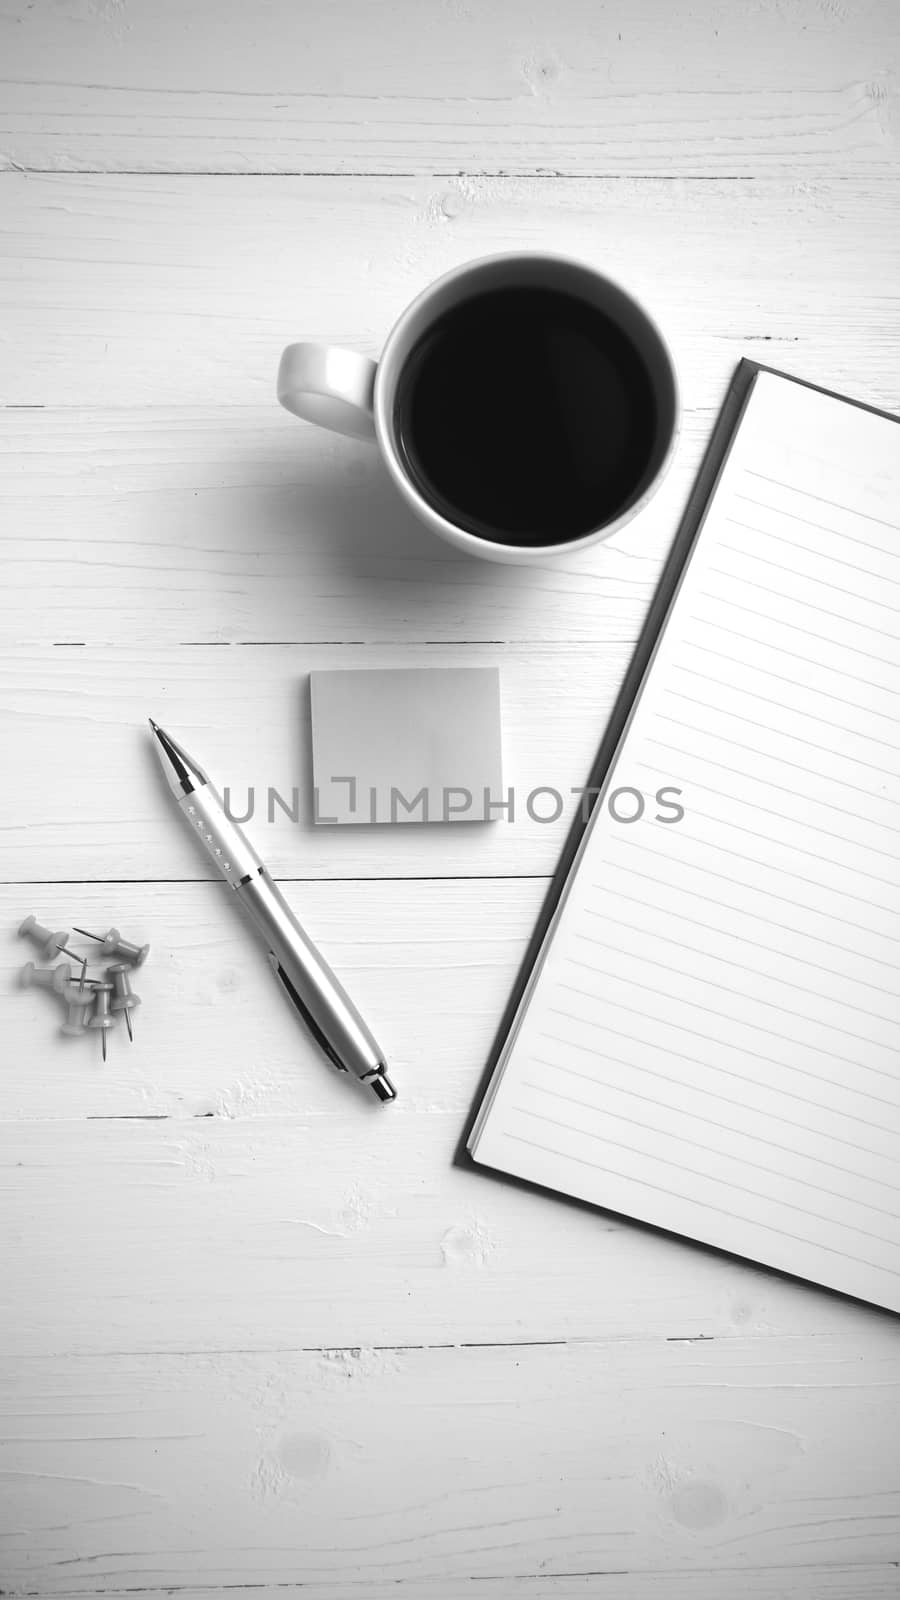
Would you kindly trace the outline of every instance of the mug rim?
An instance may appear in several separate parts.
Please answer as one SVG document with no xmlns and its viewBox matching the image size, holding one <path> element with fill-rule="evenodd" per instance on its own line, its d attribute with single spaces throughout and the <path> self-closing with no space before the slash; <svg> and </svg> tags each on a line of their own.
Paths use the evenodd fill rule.
<svg viewBox="0 0 900 1600">
<path fill-rule="evenodd" d="M 669 469 L 680 436 L 682 415 L 680 387 L 670 347 L 655 319 L 640 300 L 615 279 L 581 259 L 556 252 L 539 250 L 491 253 L 462 263 L 429 282 L 405 307 L 389 331 L 376 367 L 373 395 L 373 413 L 378 446 L 394 483 L 419 517 L 440 536 L 472 554 L 512 563 L 575 552 L 609 539 L 641 511 L 657 491 Z M 390 414 L 397 382 L 386 388 L 386 359 L 416 313 L 436 294 L 453 282 L 485 267 L 519 262 L 546 263 L 588 274 L 620 295 L 648 326 L 663 355 L 672 387 L 672 421 L 667 445 L 654 474 L 639 496 L 611 521 L 573 539 L 544 545 L 510 544 L 482 537 L 445 518 L 424 496 L 407 473 L 391 439 Z"/>
</svg>

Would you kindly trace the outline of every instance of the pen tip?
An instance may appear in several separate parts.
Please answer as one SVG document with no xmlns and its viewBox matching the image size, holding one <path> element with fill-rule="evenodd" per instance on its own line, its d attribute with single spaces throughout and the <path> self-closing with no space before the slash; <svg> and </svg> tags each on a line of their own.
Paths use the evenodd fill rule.
<svg viewBox="0 0 900 1600">
<path fill-rule="evenodd" d="M 148 718 L 149 726 L 153 733 L 158 733 L 159 729 L 157 724 L 152 718 Z"/>
<path fill-rule="evenodd" d="M 382 1065 L 365 1080 L 382 1104 L 392 1103 L 397 1097 L 397 1092 L 386 1071 Z"/>
</svg>

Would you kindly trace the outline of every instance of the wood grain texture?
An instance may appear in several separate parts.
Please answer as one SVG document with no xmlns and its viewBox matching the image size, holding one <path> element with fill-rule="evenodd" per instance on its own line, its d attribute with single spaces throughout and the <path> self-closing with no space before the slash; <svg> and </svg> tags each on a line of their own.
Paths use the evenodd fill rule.
<svg viewBox="0 0 900 1600">
<path fill-rule="evenodd" d="M 100 411 L 8 409 L 0 413 L 2 529 L 5 581 L 0 596 L 3 639 L 13 645 L 149 646 L 169 653 L 182 644 L 357 644 L 401 650 L 439 643 L 567 642 L 623 647 L 635 639 L 682 506 L 703 435 L 699 417 L 686 421 L 683 452 L 637 524 L 605 544 L 573 556 L 508 568 L 466 556 L 422 530 L 392 487 L 375 452 L 278 416 L 272 400 L 255 412 L 229 408 L 203 414 L 190 409 Z"/>
<path fill-rule="evenodd" d="M 368 1579 L 364 1588 L 368 1600 L 460 1600 L 460 1594 L 477 1597 L 484 1593 L 507 1600 L 642 1600 L 721 1600 L 724 1592 L 730 1600 L 784 1600 L 786 1593 L 798 1600 L 896 1600 L 897 1566 L 892 1560 L 877 1564 L 843 1564 L 752 1568 L 747 1564 L 716 1571 L 611 1571 L 505 1574 L 501 1577 Z M 280 1582 L 277 1587 L 279 1600 L 306 1600 L 318 1595 L 324 1600 L 359 1600 L 359 1581 L 331 1575 L 322 1589 L 305 1583 Z M 206 1600 L 210 1589 L 188 1585 L 165 1591 L 178 1594 L 180 1600 Z M 133 1590 L 104 1586 L 104 1600 L 124 1600 Z M 54 1589 L 55 1600 L 71 1600 L 92 1590 Z M 254 1586 L 265 1594 L 265 1586 Z"/>
<path fill-rule="evenodd" d="M 365 460 L 371 447 L 336 440 L 272 406 L 277 361 L 284 343 L 303 338 L 348 344 L 376 356 L 395 318 L 430 279 L 468 259 L 500 251 L 545 249 L 582 258 L 644 297 L 673 346 L 687 413 L 700 412 L 706 429 L 737 359 L 751 347 L 757 358 L 801 363 L 803 375 L 888 406 L 898 403 L 898 379 L 887 331 L 897 323 L 900 278 L 896 221 L 900 183 L 896 170 L 848 181 L 825 174 L 734 181 L 390 177 L 251 178 L 139 175 L 2 175 L 0 310 L 7 324 L 0 402 L 15 406 L 162 407 L 193 405 L 204 413 L 182 444 L 161 438 L 172 466 L 215 442 L 216 407 L 261 405 L 265 424 L 251 433 L 251 462 L 228 462 L 227 436 L 218 458 L 227 477 L 266 454 L 299 463 L 334 451 L 341 462 Z"/>
<path fill-rule="evenodd" d="M 362 1006 L 387 1053 L 401 1098 L 386 1112 L 327 1067 L 273 986 L 264 956 L 218 884 L 59 885 L 53 908 L 63 923 L 75 895 L 86 926 L 116 924 L 151 942 L 151 956 L 134 979 L 142 1000 L 131 1045 L 118 1027 L 103 1069 L 96 1038 L 63 1039 L 56 1000 L 42 992 L 10 989 L 24 945 L 7 939 L 6 1046 L 0 1112 L 0 1260 L 0 1317 L 7 1351 L 55 1354 L 273 1349 L 314 1345 L 644 1338 L 793 1337 L 810 1353 L 817 1336 L 893 1329 L 886 1315 L 582 1207 L 515 1186 L 453 1160 L 496 1025 L 536 912 L 543 883 L 496 881 L 479 884 L 374 882 L 289 885 L 289 898 Z M 16 923 L 21 890 L 5 887 L 0 898 L 7 927 Z"/>
<path fill-rule="evenodd" d="M 796 1343 L 798 1384 L 825 1335 L 859 1340 L 860 1378 L 867 1376 L 867 1339 L 879 1331 L 897 1347 L 889 1317 L 631 1224 L 452 1165 L 461 1115 L 428 1108 L 454 1091 L 434 1092 L 428 1063 L 396 1068 L 406 1108 L 375 1128 L 368 1107 L 333 1100 L 320 1113 L 243 1115 L 240 1102 L 263 1099 L 267 1077 L 286 1074 L 283 1057 L 268 1064 L 249 1052 L 242 1079 L 187 1071 L 182 1086 L 144 1096 L 171 1111 L 0 1124 L 4 1248 L 10 1264 L 0 1290 L 6 1354 L 77 1357 L 121 1353 L 208 1355 L 356 1345 L 449 1347 L 459 1344 L 509 1346 L 512 1363 L 520 1346 L 648 1339 L 704 1343 L 743 1335 L 758 1340 L 760 1361 L 776 1336 Z M 314 1104 L 329 1092 L 310 1085 L 317 1066 L 295 1048 L 293 1096 Z M 878 1444 L 881 1477 L 896 1487 L 900 1448 Z M 488 1409 L 473 1421 L 473 1452 L 491 1426 Z M 883 1404 L 893 1426 L 897 1396 L 886 1391 Z M 585 1416 L 584 1433 L 606 1426 L 599 1415 Z M 148 1077 L 136 1041 L 134 1075 Z M 68 1062 L 72 1078 L 100 1070 Z M 31 1243 L 26 1255 L 14 1251 L 23 1230 Z"/>
<path fill-rule="evenodd" d="M 799 1371 L 794 1341 L 721 1340 L 705 1348 L 669 1342 L 609 1343 L 502 1348 L 285 1350 L 268 1358 L 111 1356 L 67 1361 L 29 1357 L 17 1364 L 4 1456 L 15 1525 L 10 1554 L 40 1593 L 166 1588 L 175 1579 L 213 1588 L 298 1581 L 316 1595 L 329 1594 L 329 1581 L 364 1571 L 377 1581 L 431 1579 L 466 1573 L 465 1587 L 539 1568 L 560 1573 L 659 1571 L 693 1561 L 718 1571 L 725 1586 L 734 1567 L 773 1565 L 796 1567 L 801 1594 L 811 1554 L 840 1565 L 853 1556 L 863 1528 L 871 1562 L 890 1560 L 900 1517 L 900 1484 L 878 1466 L 896 1448 L 892 1417 L 885 1405 L 900 1377 L 896 1344 L 890 1333 L 868 1337 L 861 1372 L 859 1339 L 823 1338 Z M 606 1423 L 590 1434 L 581 1425 L 586 1406 Z M 186 1505 L 175 1486 L 197 1486 Z M 854 1505 L 847 1525 L 847 1487 L 852 1481 Z"/>
<path fill-rule="evenodd" d="M 893 351 L 883 332 L 898 318 L 900 271 L 897 183 L 615 185 L 494 182 L 468 187 L 459 213 L 444 214 L 441 189 L 388 180 L 27 179 L 8 173 L 3 227 L 9 272 L 0 294 L 10 329 L 0 379 L 4 571 L 0 615 L 7 639 L 25 643 L 154 643 L 253 641 L 587 640 L 615 644 L 634 641 L 728 375 L 744 350 L 887 407 L 900 402 Z M 681 447 L 660 494 L 609 546 L 513 571 L 468 559 L 423 533 L 391 487 L 372 449 L 298 423 L 272 404 L 273 374 L 284 339 L 312 334 L 376 351 L 395 314 L 425 280 L 463 258 L 541 241 L 601 263 L 645 292 L 670 335 L 681 370 L 685 414 Z M 766 239 L 751 276 L 733 271 L 734 238 Z M 359 234 L 372 239 L 371 253 L 359 259 Z"/>
<path fill-rule="evenodd" d="M 729 374 L 744 353 L 885 407 L 900 408 L 896 347 L 900 286 L 900 13 L 892 0 L 707 0 L 676 9 L 650 0 L 441 0 L 301 6 L 286 0 L 7 0 L 0 8 L 0 545 L 0 905 L 5 926 L 0 1098 L 0 1591 L 51 1597 L 246 1591 L 301 1600 L 581 1600 L 893 1600 L 900 1589 L 899 1339 L 888 1315 L 454 1162 L 458 1140 L 568 819 L 471 828 L 311 830 L 305 676 L 314 665 L 498 664 L 502 677 L 506 778 L 518 791 L 581 783 L 643 618 Z M 674 467 L 646 514 L 605 547 L 513 571 L 467 560 L 420 532 L 367 447 L 298 424 L 274 404 L 274 369 L 283 343 L 310 336 L 377 353 L 396 315 L 428 280 L 460 261 L 502 249 L 548 249 L 589 259 L 644 297 L 671 339 L 682 382 L 685 420 Z M 261 951 L 172 814 L 142 731 L 148 713 L 171 721 L 224 785 L 300 791 L 300 820 L 266 821 L 264 794 L 248 829 L 388 1050 L 402 1098 L 383 1114 L 323 1063 L 274 988 Z M 12 930 L 29 909 L 57 925 L 119 926 L 151 940 L 133 1046 L 118 1029 L 105 1070 L 91 1041 L 61 1039 L 52 999 L 15 984 L 26 950 Z"/>
<path fill-rule="evenodd" d="M 759 4 L 701 0 L 687 8 L 626 0 L 570 0 L 549 10 L 535 0 L 438 0 L 425 6 L 406 0 L 375 6 L 356 0 L 316 7 L 274 4 L 250 7 L 228 0 L 61 0 L 51 7 L 7 0 L 0 39 L 5 47 L 3 155 L 8 165 L 27 168 L 228 172 L 514 172 L 711 175 L 828 170 L 845 175 L 888 171 L 899 151 L 896 88 L 892 76 L 900 54 L 900 23 L 893 0 L 781 0 Z"/>
</svg>

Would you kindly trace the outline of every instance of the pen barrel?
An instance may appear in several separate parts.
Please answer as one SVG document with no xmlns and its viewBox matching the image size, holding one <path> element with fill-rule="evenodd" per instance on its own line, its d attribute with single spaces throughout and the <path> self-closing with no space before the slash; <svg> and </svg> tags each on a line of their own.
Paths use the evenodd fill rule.
<svg viewBox="0 0 900 1600">
<path fill-rule="evenodd" d="M 305 933 L 255 851 L 238 826 L 229 819 L 214 788 L 208 783 L 200 783 L 189 793 L 179 798 L 177 803 L 217 869 L 236 892 L 237 899 L 267 945 L 270 963 L 293 1007 L 333 1066 L 366 1080 L 383 1068 L 383 1054 L 339 981 Z"/>
<path fill-rule="evenodd" d="M 200 784 L 191 793 L 178 799 L 179 808 L 203 845 L 213 864 L 234 890 L 239 888 L 242 882 L 263 870 L 261 860 L 238 826 L 229 819 L 221 801 L 210 784 Z"/>
<path fill-rule="evenodd" d="M 334 973 L 304 932 L 288 904 L 265 868 L 261 868 L 239 887 L 237 899 L 269 947 L 269 960 L 287 995 L 332 1065 L 363 1079 L 384 1064 L 379 1047 Z"/>
</svg>

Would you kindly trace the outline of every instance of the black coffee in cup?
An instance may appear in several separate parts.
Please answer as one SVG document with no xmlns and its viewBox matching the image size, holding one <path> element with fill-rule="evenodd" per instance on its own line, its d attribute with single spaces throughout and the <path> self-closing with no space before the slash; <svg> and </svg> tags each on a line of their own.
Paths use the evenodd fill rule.
<svg viewBox="0 0 900 1600">
<path fill-rule="evenodd" d="M 482 539 L 515 546 L 549 546 L 577 539 L 615 520 L 639 497 L 656 467 L 659 423 L 653 382 L 642 355 L 625 330 L 599 307 L 554 287 L 514 285 L 473 294 L 438 317 L 410 351 L 397 382 L 393 424 L 404 467 L 423 498 L 446 519 Z"/>
</svg>

